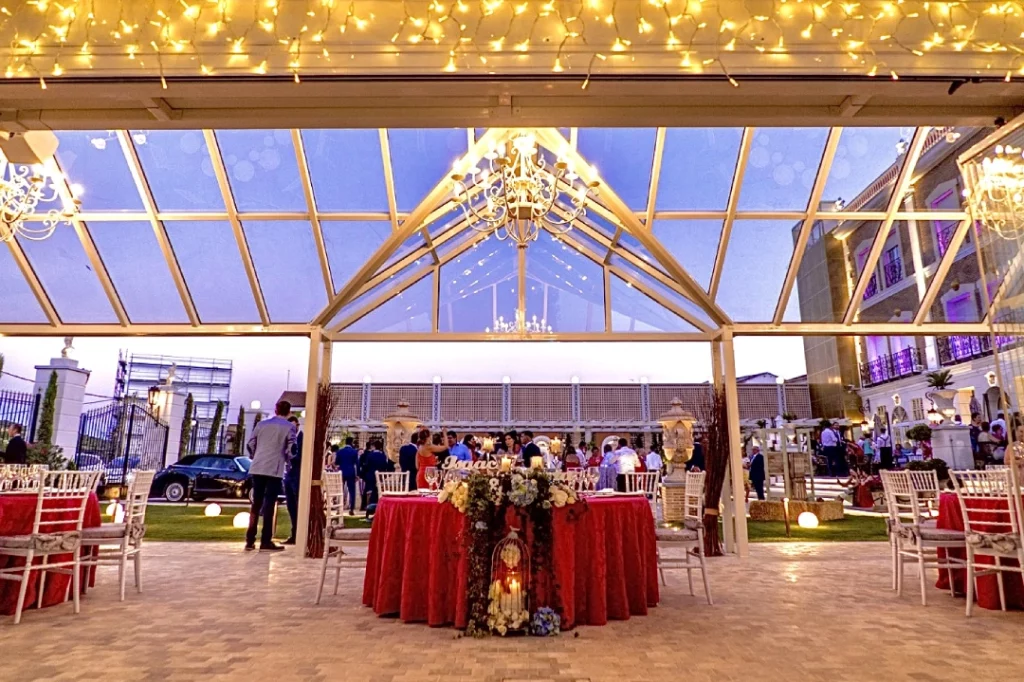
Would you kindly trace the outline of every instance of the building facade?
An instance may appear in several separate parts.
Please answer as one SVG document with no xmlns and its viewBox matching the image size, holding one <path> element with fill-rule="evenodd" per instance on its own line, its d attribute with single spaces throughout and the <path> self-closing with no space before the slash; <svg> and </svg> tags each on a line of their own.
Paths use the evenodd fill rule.
<svg viewBox="0 0 1024 682">
<path fill-rule="evenodd" d="M 232 360 L 226 360 L 158 355 L 129 354 L 122 351 L 119 358 L 118 376 L 115 397 L 139 396 L 145 398 L 150 388 L 165 382 L 173 366 L 174 370 L 173 384 L 180 392 L 192 394 L 195 408 L 194 418 L 200 422 L 213 420 L 218 400 L 225 403 L 225 420 L 227 420 L 232 376 Z"/>
</svg>

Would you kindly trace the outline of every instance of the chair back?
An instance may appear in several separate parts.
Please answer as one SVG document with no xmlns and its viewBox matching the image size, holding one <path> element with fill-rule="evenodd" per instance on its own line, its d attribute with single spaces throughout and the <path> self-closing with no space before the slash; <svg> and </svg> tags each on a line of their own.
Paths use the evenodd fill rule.
<svg viewBox="0 0 1024 682">
<path fill-rule="evenodd" d="M 983 553 L 1016 555 L 1016 546 L 1009 552 L 1000 551 L 1000 547 L 1006 547 L 1007 536 L 1013 539 L 1009 542 L 1018 547 L 1024 545 L 1024 535 L 1021 524 L 1022 510 L 1020 487 L 1015 484 L 1012 470 L 957 471 L 950 472 L 962 511 L 967 543 Z"/>
<path fill-rule="evenodd" d="M 0 493 L 15 490 L 22 492 L 34 492 L 38 486 L 40 472 L 49 471 L 49 466 L 40 464 L 15 464 L 0 464 Z"/>
<path fill-rule="evenodd" d="M 379 495 L 386 495 L 407 492 L 408 488 L 409 472 L 383 472 L 377 471 L 376 476 L 377 490 Z"/>
<path fill-rule="evenodd" d="M 652 499 L 656 497 L 660 472 L 635 472 L 625 474 L 625 482 L 626 492 L 631 493 L 642 492 L 648 497 Z"/>
<path fill-rule="evenodd" d="M 691 471 L 686 474 L 684 498 L 684 522 L 688 519 L 700 522 L 703 518 L 704 514 L 705 484 L 706 472 L 699 472 Z"/>
<path fill-rule="evenodd" d="M 333 527 L 344 527 L 344 484 L 342 472 L 324 472 L 323 477 L 323 487 L 326 522 L 325 526 L 328 530 Z"/>
<path fill-rule="evenodd" d="M 126 502 L 125 521 L 129 526 L 136 525 L 144 525 L 149 496 L 156 470 L 136 470 L 130 474 L 130 482 Z"/>
<path fill-rule="evenodd" d="M 889 517 L 890 531 L 898 533 L 907 538 L 916 537 L 911 533 L 920 526 L 922 521 L 928 517 L 927 507 L 922 508 L 909 471 L 881 470 L 880 474 Z"/>
<path fill-rule="evenodd" d="M 50 535 L 65 534 L 81 531 L 85 512 L 90 495 L 93 491 L 102 472 L 58 471 L 54 472 L 40 471 L 34 486 L 37 497 L 36 509 L 32 527 L 32 535 L 46 534 Z"/>
<path fill-rule="evenodd" d="M 939 497 L 941 490 L 936 470 L 906 470 L 905 472 L 909 477 L 912 489 L 916 494 L 919 505 L 925 512 L 927 516 L 938 516 Z"/>
</svg>

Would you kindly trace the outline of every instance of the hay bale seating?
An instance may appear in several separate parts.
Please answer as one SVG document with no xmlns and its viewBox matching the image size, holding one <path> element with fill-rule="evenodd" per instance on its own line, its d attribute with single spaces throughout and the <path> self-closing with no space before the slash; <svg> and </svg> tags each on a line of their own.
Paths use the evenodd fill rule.
<svg viewBox="0 0 1024 682">
<path fill-rule="evenodd" d="M 789 500 L 789 516 L 791 521 L 796 521 L 800 513 L 807 511 L 814 513 L 821 522 L 840 520 L 844 518 L 843 502 L 839 500 L 830 500 L 821 502 L 801 500 Z M 751 501 L 749 510 L 751 521 L 784 521 L 784 506 L 782 501 L 769 500 L 771 501 Z"/>
</svg>

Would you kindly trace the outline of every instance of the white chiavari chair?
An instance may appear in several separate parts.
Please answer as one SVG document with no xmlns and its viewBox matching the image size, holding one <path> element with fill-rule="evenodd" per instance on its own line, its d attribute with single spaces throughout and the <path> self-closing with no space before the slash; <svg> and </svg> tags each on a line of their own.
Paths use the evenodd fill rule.
<svg viewBox="0 0 1024 682">
<path fill-rule="evenodd" d="M 376 480 L 378 495 L 380 496 L 396 494 L 405 494 L 408 490 L 409 472 L 382 472 L 378 471 L 376 474 Z"/>
<path fill-rule="evenodd" d="M 39 482 L 39 473 L 49 471 L 48 465 L 34 464 L 0 464 L 0 493 L 13 491 L 21 493 L 35 492 Z"/>
<path fill-rule="evenodd" d="M 910 479 L 911 485 L 916 494 L 922 510 L 928 518 L 937 518 L 939 514 L 939 501 L 941 490 L 936 470 L 904 470 Z"/>
<path fill-rule="evenodd" d="M 130 558 L 133 563 L 135 587 L 138 593 L 142 593 L 142 543 L 146 530 L 145 521 L 149 495 L 156 472 L 151 471 L 135 471 L 131 473 L 128 491 L 125 502 L 123 519 L 115 518 L 114 522 L 104 523 L 99 527 L 84 529 L 82 545 L 93 553 L 85 556 L 82 561 L 83 566 L 118 565 L 119 589 L 120 601 L 125 599 L 127 571 L 127 563 Z"/>
<path fill-rule="evenodd" d="M 1003 573 L 1011 572 L 1024 574 L 1024 530 L 1022 526 L 1022 512 L 1021 489 L 1014 479 L 1013 471 L 1007 470 L 955 471 L 951 475 L 959 499 L 964 522 L 967 556 L 966 616 L 971 616 L 977 577 L 996 574 L 1001 608 L 1006 611 L 1006 603 Z M 994 563 L 990 564 L 978 561 L 979 556 L 990 558 Z M 1016 560 L 1017 566 L 1011 566 L 1003 563 L 1004 559 Z"/>
<path fill-rule="evenodd" d="M 706 564 L 704 545 L 704 528 L 703 524 L 705 472 L 689 472 L 686 476 L 684 499 L 684 513 L 683 528 L 678 530 L 665 528 L 655 529 L 658 546 L 658 566 L 663 584 L 666 584 L 664 570 L 669 569 L 677 569 L 686 570 L 691 595 L 694 595 L 692 575 L 692 571 L 699 570 L 702 576 L 707 603 L 713 605 Z M 683 548 L 685 553 L 684 558 L 670 557 L 663 557 L 661 550 L 663 545 Z M 691 561 L 692 556 L 696 558 L 696 562 Z"/>
<path fill-rule="evenodd" d="M 39 471 L 33 490 L 37 497 L 31 532 L 25 535 L 0 537 L 0 556 L 25 558 L 25 565 L 0 568 L 0 579 L 20 582 L 19 594 L 14 617 L 14 624 L 20 623 L 29 581 L 33 572 L 40 572 L 36 604 L 42 607 L 45 591 L 45 580 L 47 572 L 72 575 L 71 586 L 75 614 L 80 613 L 81 545 L 83 520 L 89 497 L 96 485 L 100 472 Z M 36 557 L 41 557 L 43 563 L 33 564 Z M 71 559 L 57 557 L 70 554 Z"/>
<path fill-rule="evenodd" d="M 625 489 L 627 493 L 642 493 L 649 501 L 656 520 L 659 518 L 658 510 L 659 486 L 660 472 L 636 472 L 625 474 Z"/>
<path fill-rule="evenodd" d="M 341 569 L 347 565 L 365 565 L 367 557 L 348 553 L 344 549 L 355 547 L 368 547 L 368 533 L 344 528 L 345 510 L 342 473 L 338 472 L 325 472 L 323 477 L 325 513 L 324 550 L 315 604 L 320 603 L 329 563 L 334 559 L 335 584 L 333 594 L 337 595 L 339 587 Z"/>
<path fill-rule="evenodd" d="M 958 530 L 937 528 L 929 510 L 927 503 L 933 493 L 925 476 L 920 479 L 921 491 L 917 490 L 910 471 L 882 470 L 881 474 L 889 515 L 890 540 L 894 554 L 895 588 L 898 595 L 902 595 L 905 558 L 915 559 L 918 567 L 922 606 L 927 605 L 926 567 L 948 570 L 950 584 L 950 593 L 954 593 L 952 569 L 963 567 L 964 562 L 950 557 L 948 553 L 950 549 L 964 550 L 964 534 Z M 940 558 L 938 554 L 939 549 L 946 550 L 946 558 Z"/>
</svg>

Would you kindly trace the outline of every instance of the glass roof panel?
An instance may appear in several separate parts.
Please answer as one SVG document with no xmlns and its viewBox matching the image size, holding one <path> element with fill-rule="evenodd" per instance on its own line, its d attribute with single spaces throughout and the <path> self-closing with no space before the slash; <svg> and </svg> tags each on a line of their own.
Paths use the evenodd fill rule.
<svg viewBox="0 0 1024 682">
<path fill-rule="evenodd" d="M 418 230 L 408 238 L 403 243 L 378 271 L 379 272 L 391 266 L 416 250 L 426 245 L 426 241 L 422 235 L 422 231 Z M 420 260 L 429 256 L 423 256 Z"/>
<path fill-rule="evenodd" d="M 568 234 L 567 242 L 574 248 L 573 241 L 577 242 L 590 251 L 597 258 L 603 260 L 608 251 L 608 247 L 603 245 L 595 239 L 592 238 L 579 229 L 573 229 Z"/>
<path fill-rule="evenodd" d="M 238 212 L 256 212 L 279 211 L 306 212 L 307 207 L 299 175 L 295 152 L 290 130 L 217 130 L 216 135 Z"/>
<path fill-rule="evenodd" d="M 889 128 L 843 128 L 821 200 L 827 207 L 841 211 L 877 180 L 887 179 L 881 190 L 870 194 L 871 204 L 883 211 L 892 194 L 895 179 L 906 158 L 905 152 L 915 129 L 893 127 Z M 850 206 L 854 210 L 868 208 L 862 205 Z"/>
<path fill-rule="evenodd" d="M 604 185 L 609 186 L 632 210 L 645 210 L 647 206 L 656 135 L 656 128 L 581 128 L 578 132 L 577 148 L 584 159 L 597 170 Z M 596 194 L 600 197 L 601 187 Z"/>
<path fill-rule="evenodd" d="M 321 211 L 342 212 L 385 212 L 389 210 L 385 183 L 379 131 L 375 129 L 328 129 L 324 130 L 302 130 L 302 137 L 317 208 Z"/>
<path fill-rule="evenodd" d="M 320 221 L 335 291 L 339 291 L 374 253 L 380 248 L 392 233 L 391 224 L 387 221 Z"/>
<path fill-rule="evenodd" d="M 711 220 L 655 220 L 653 224 L 653 234 L 671 255 L 706 291 L 709 287 L 723 224 L 721 219 Z"/>
<path fill-rule="evenodd" d="M 893 222 L 881 254 L 863 298 L 857 316 L 858 322 L 880 322 L 911 323 L 919 306 L 919 298 L 913 270 L 909 225 L 904 222 Z M 881 222 L 866 222 L 846 239 L 853 251 L 852 256 L 859 273 Z M 931 221 L 917 221 L 922 238 L 922 260 L 927 264 L 934 263 L 930 274 L 926 274 L 927 284 L 933 279 L 938 257 L 936 237 L 927 234 Z M 967 298 L 952 294 L 956 301 L 955 317 L 965 317 L 954 321 L 975 322 L 980 320 L 972 310 L 979 307 L 980 288 Z M 954 277 L 963 276 L 966 282 L 977 282 L 980 277 L 974 252 L 970 248 L 970 258 L 963 258 L 963 252 L 957 267 L 950 270 Z M 946 309 L 939 296 L 933 308 L 934 321 L 945 321 Z M 948 288 L 939 293 L 949 293 Z"/>
<path fill-rule="evenodd" d="M 596 210 L 588 206 L 586 213 L 582 220 L 609 239 L 613 238 L 617 230 L 618 226 Z"/>
<path fill-rule="evenodd" d="M 793 227 L 799 229 L 800 223 L 792 220 L 738 220 L 733 224 L 716 301 L 734 321 L 749 322 L 765 322 L 773 319 L 781 288 L 788 270 L 794 249 Z"/>
<path fill-rule="evenodd" d="M 107 222 L 89 221 L 88 227 L 100 256 L 108 271 L 115 288 L 129 318 L 132 323 L 189 323 L 188 317 L 151 225 L 148 221 Z"/>
<path fill-rule="evenodd" d="M 738 211 L 774 210 L 783 211 L 801 211 L 806 209 L 812 187 L 820 164 L 829 128 L 758 128 L 755 132 L 739 198 Z"/>
<path fill-rule="evenodd" d="M 630 275 L 634 279 L 665 299 L 711 327 L 716 326 L 700 306 L 652 276 L 637 268 L 620 255 L 616 254 L 611 257 L 609 264 L 617 267 Z"/>
<path fill-rule="evenodd" d="M 260 322 L 259 314 L 231 226 L 224 221 L 169 221 L 164 224 L 201 321 L 211 323 Z M 275 281 L 267 286 L 279 286 Z"/>
<path fill-rule="evenodd" d="M 610 278 L 610 292 L 612 311 L 612 331 L 619 332 L 693 332 L 698 330 L 683 319 L 637 289 L 629 282 L 611 273 Z"/>
<path fill-rule="evenodd" d="M 7 323 L 48 323 L 47 318 L 18 267 L 10 250 L 7 246 L 0 245 L 0 299 L 3 303 L 0 307 L 0 321 Z"/>
<path fill-rule="evenodd" d="M 665 269 L 657 259 L 643 246 L 639 240 L 624 230 L 621 234 L 617 248 L 622 248 L 631 253 L 652 267 L 664 273 Z"/>
<path fill-rule="evenodd" d="M 656 203 L 656 210 L 725 210 L 736 166 L 743 128 L 668 128 L 666 132 Z"/>
<path fill-rule="evenodd" d="M 518 259 L 515 245 L 507 241 L 499 241 L 493 236 L 485 239 L 469 250 L 440 268 L 439 308 L 438 327 L 440 332 L 464 332 L 479 333 L 491 328 L 496 318 L 501 317 L 507 320 L 514 320 L 518 302 Z"/>
<path fill-rule="evenodd" d="M 461 206 L 454 206 L 446 213 L 441 215 L 435 220 L 427 225 L 427 230 L 432 238 L 446 231 L 461 222 L 465 221 L 465 215 Z"/>
<path fill-rule="evenodd" d="M 389 129 L 388 136 L 395 188 L 397 209 L 403 212 L 411 211 L 422 201 L 432 188 L 442 181 L 448 184 L 454 162 L 468 152 L 468 141 L 465 129 Z"/>
<path fill-rule="evenodd" d="M 604 332 L 604 310 L 603 267 L 547 231 L 542 231 L 537 240 L 531 244 L 526 253 L 526 317 L 544 321 L 555 333 L 588 332 Z"/>
<path fill-rule="evenodd" d="M 436 248 L 439 259 L 443 261 L 449 254 L 468 242 L 482 238 L 482 233 L 472 229 L 467 228 L 460 231 L 449 238 Z"/>
<path fill-rule="evenodd" d="M 409 279 L 428 266 L 426 264 L 413 262 L 386 278 L 344 305 L 327 326 L 333 328 L 342 323 L 349 317 L 387 291 L 406 286 Z"/>
<path fill-rule="evenodd" d="M 209 151 L 201 131 L 153 130 L 135 130 L 130 134 L 158 210 L 167 212 L 208 211 L 224 212 L 223 197 L 215 177 Z"/>
<path fill-rule="evenodd" d="M 56 133 L 59 143 L 56 155 L 60 167 L 70 183 L 76 186 L 75 194 L 82 202 L 82 209 L 88 211 L 143 210 L 143 205 L 116 134 L 112 131 L 65 131 Z"/>
<path fill-rule="evenodd" d="M 342 333 L 429 333 L 432 327 L 433 275 L 427 275 L 370 312 L 345 329 Z"/>
<path fill-rule="evenodd" d="M 308 221 L 244 221 L 243 226 L 254 265 L 271 321 L 283 323 L 293 322 L 302 323 L 311 321 L 328 302 L 311 225 Z"/>
<path fill-rule="evenodd" d="M 73 228 L 61 226 L 47 239 L 40 241 L 20 239 L 18 241 L 61 320 L 66 323 L 118 323 L 116 315 L 108 299 L 77 235 Z"/>
</svg>

